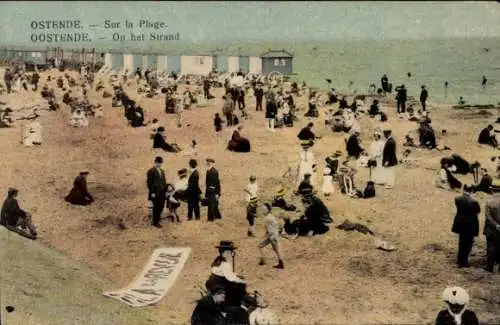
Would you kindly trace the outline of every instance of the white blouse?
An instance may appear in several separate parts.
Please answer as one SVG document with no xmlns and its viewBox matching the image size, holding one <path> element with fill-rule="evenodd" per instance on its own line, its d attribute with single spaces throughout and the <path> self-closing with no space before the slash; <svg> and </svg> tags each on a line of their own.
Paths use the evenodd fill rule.
<svg viewBox="0 0 500 325">
<path fill-rule="evenodd" d="M 224 262 L 223 260 L 219 266 L 215 266 L 211 268 L 211 273 L 217 276 L 226 278 L 228 281 L 238 283 L 245 283 L 245 281 L 237 276 L 233 271 L 233 269 L 230 263 L 228 262 Z"/>
</svg>

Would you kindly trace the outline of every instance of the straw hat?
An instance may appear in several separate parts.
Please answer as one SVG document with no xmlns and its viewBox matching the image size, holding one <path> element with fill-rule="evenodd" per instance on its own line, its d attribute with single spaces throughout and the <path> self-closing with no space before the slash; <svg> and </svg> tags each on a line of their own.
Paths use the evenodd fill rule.
<svg viewBox="0 0 500 325">
<path fill-rule="evenodd" d="M 466 290 L 460 287 L 448 287 L 443 291 L 442 295 L 442 299 L 446 302 L 450 303 L 451 304 L 464 305 L 468 304 L 470 299 L 468 294 Z"/>
<path fill-rule="evenodd" d="M 276 196 L 284 196 L 286 193 L 286 189 L 284 188 L 282 188 L 276 192 Z"/>
</svg>

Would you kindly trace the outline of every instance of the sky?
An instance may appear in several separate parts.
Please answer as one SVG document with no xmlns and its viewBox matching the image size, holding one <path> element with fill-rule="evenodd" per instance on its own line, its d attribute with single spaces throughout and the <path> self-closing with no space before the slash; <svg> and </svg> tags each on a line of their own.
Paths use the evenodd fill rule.
<svg viewBox="0 0 500 325">
<path fill-rule="evenodd" d="M 17 2 L 1 1 L 0 6 L 0 45 L 32 45 L 30 38 L 32 33 L 44 33 L 53 31 L 32 30 L 30 24 L 32 20 L 43 20 L 80 19 L 86 27 L 78 32 L 87 32 L 95 43 L 100 37 L 110 42 L 114 33 L 130 37 L 130 33 L 148 33 L 152 31 L 137 26 L 140 19 L 165 22 L 168 26 L 164 33 L 179 33 L 181 43 L 204 43 L 244 41 L 267 41 L 271 42 L 347 40 L 374 39 L 410 39 L 476 37 L 500 37 L 500 3 L 492 1 L 476 2 L 357 2 L 239 2 L 235 1 L 219 2 L 118 2 L 78 2 Z M 113 30 L 105 29 L 103 25 L 106 18 L 124 24 L 125 19 L 136 23 L 133 29 L 119 28 Z M 91 24 L 101 25 L 96 28 L 89 28 Z M 75 32 L 75 30 L 65 30 L 61 32 Z"/>
</svg>

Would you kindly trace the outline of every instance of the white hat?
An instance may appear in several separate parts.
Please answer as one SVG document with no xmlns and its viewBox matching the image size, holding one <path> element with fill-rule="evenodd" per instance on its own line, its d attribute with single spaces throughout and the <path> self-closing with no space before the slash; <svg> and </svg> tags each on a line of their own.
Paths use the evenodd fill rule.
<svg viewBox="0 0 500 325">
<path fill-rule="evenodd" d="M 442 295 L 442 299 L 446 302 L 452 304 L 465 305 L 469 303 L 469 296 L 466 290 L 460 287 L 448 287 L 443 291 Z"/>
</svg>

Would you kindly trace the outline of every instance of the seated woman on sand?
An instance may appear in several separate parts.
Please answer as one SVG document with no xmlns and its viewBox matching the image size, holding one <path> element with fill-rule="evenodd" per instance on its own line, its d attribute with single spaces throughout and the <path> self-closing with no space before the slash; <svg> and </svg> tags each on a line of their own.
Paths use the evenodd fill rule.
<svg viewBox="0 0 500 325">
<path fill-rule="evenodd" d="M 89 122 L 85 114 L 82 110 L 78 109 L 76 109 L 73 113 L 71 118 L 69 122 L 70 125 L 74 127 L 87 127 L 89 124 Z"/>
<path fill-rule="evenodd" d="M 136 127 L 141 127 L 146 125 L 144 115 L 144 113 L 143 108 L 137 105 L 133 105 L 127 109 L 127 119 L 130 125 L 131 126 L 135 128 Z"/>
<path fill-rule="evenodd" d="M 87 170 L 79 172 L 81 173 L 74 179 L 73 186 L 69 194 L 65 197 L 65 201 L 71 204 L 76 205 L 80 205 L 85 206 L 89 205 L 95 201 L 88 191 L 87 186 L 87 182 L 86 180 L 89 173 Z"/>
<path fill-rule="evenodd" d="M 241 135 L 241 131 L 243 130 L 243 126 L 239 125 L 233 132 L 231 139 L 228 144 L 228 145 L 227 149 L 234 152 L 241 152 L 245 153 L 250 152 L 251 148 L 250 141 L 246 138 L 242 136 Z"/>
<path fill-rule="evenodd" d="M 35 119 L 25 127 L 22 144 L 25 146 L 41 145 L 42 141 L 42 127 L 39 121 L 38 120 L 38 115 L 36 115 Z"/>
<path fill-rule="evenodd" d="M 431 125 L 426 121 L 422 121 L 418 130 L 420 146 L 427 149 L 435 149 L 437 146 L 435 133 Z"/>
<path fill-rule="evenodd" d="M 450 161 L 447 159 L 443 158 L 442 160 L 441 158 L 441 168 L 439 172 L 439 177 L 436 183 L 436 186 L 443 189 L 461 189 L 462 185 L 462 184 L 457 178 L 453 176 L 452 172 L 450 170 L 451 164 L 450 166 Z"/>
<path fill-rule="evenodd" d="M 493 147 L 498 147 L 498 143 L 496 139 L 495 134 L 491 134 L 494 129 L 492 125 L 489 125 L 481 131 L 478 138 L 478 143 L 480 144 L 484 144 L 489 145 Z"/>
<path fill-rule="evenodd" d="M 171 152 L 177 152 L 180 151 L 176 149 L 175 146 L 171 145 L 168 143 L 166 141 L 164 133 L 165 129 L 163 126 L 159 126 L 161 127 L 158 127 L 157 131 L 153 138 L 153 149 L 163 149 L 164 151 Z"/>
</svg>

